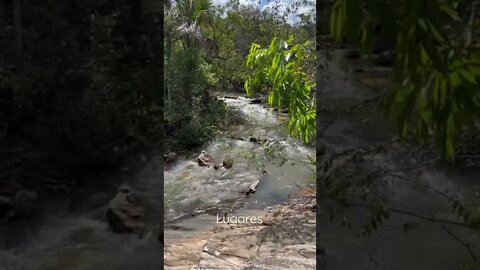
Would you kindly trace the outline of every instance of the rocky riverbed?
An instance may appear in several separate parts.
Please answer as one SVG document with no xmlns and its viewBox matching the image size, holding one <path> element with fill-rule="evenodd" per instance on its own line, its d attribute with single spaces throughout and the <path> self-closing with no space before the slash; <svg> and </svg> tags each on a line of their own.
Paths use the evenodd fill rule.
<svg viewBox="0 0 480 270">
<path fill-rule="evenodd" d="M 257 210 L 246 210 L 233 213 L 237 216 L 253 216 L 258 217 L 264 222 L 258 223 L 237 223 L 233 222 L 216 224 L 212 230 L 197 233 L 179 241 L 171 242 L 166 240 L 165 253 L 165 269 L 169 270 L 192 269 L 230 270 L 243 269 L 263 269 L 267 270 L 274 269 L 316 269 L 316 218 L 315 197 L 310 195 L 297 198 L 267 211 Z"/>
</svg>

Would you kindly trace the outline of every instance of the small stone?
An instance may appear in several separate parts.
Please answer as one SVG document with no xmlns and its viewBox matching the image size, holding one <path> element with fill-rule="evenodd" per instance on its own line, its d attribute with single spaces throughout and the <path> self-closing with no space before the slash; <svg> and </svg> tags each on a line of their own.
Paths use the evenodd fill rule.
<svg viewBox="0 0 480 270">
<path fill-rule="evenodd" d="M 223 164 L 222 162 L 224 168 L 227 169 L 231 169 L 233 166 L 233 159 L 231 158 L 227 158 L 223 160 Z"/>
</svg>

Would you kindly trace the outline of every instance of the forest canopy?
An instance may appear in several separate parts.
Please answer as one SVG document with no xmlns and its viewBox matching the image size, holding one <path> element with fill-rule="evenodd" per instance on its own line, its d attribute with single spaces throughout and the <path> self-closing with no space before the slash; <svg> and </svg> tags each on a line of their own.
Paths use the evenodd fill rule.
<svg viewBox="0 0 480 270">
<path fill-rule="evenodd" d="M 247 5 L 235 0 L 217 6 L 208 0 L 200 0 L 192 1 L 180 0 L 166 3 L 165 32 L 165 89 L 166 137 L 175 138 L 173 144 L 188 146 L 200 145 L 222 129 L 228 119 L 235 116 L 230 115 L 222 102 L 215 99 L 213 92 L 244 92 L 245 81 L 255 72 L 246 63 L 252 43 L 267 47 L 274 37 L 286 40 L 295 33 L 289 41 L 293 44 L 311 42 L 315 39 L 314 13 L 307 13 L 315 8 L 312 2 L 296 2 L 290 8 L 281 3 L 263 3 L 263 7 L 252 4 Z M 310 54 L 308 59 L 302 63 L 310 79 L 314 77 L 314 54 Z M 271 90 L 264 80 L 256 95 L 268 95 Z M 308 132 L 312 133 L 313 127 Z"/>
</svg>

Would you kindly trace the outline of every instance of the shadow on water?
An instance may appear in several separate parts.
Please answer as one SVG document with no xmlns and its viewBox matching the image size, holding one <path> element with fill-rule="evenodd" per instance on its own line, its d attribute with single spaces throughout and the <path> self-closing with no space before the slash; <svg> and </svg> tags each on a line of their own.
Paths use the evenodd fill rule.
<svg viewBox="0 0 480 270">
<path fill-rule="evenodd" d="M 158 224 L 162 217 L 160 205 L 162 178 L 162 154 L 159 153 L 150 158 L 142 157 L 129 168 L 125 167 L 123 171 L 110 175 L 108 179 L 91 179 L 88 184 L 78 188 L 68 199 L 64 196 L 54 197 L 44 201 L 42 207 L 45 211 L 34 211 L 30 217 L 15 219 L 1 228 L 0 269 L 5 270 L 60 270 L 71 269 L 80 270 L 103 269 L 109 270 L 128 269 L 162 269 L 162 259 L 158 255 L 161 251 L 162 246 L 158 241 Z M 105 218 L 106 207 L 115 194 L 116 190 L 122 183 L 127 183 L 145 195 L 149 203 L 147 211 L 146 224 L 149 229 L 144 237 L 140 239 L 137 235 L 117 234 L 111 232 Z"/>
<path fill-rule="evenodd" d="M 371 149 L 380 146 L 385 150 L 365 155 L 361 163 L 348 163 L 345 168 L 359 167 L 366 170 L 374 170 L 380 168 L 400 172 L 380 177 L 382 194 L 391 207 L 429 217 L 459 221 L 452 212 L 447 200 L 436 191 L 460 191 L 461 197 L 466 198 L 479 190 L 479 171 L 475 169 L 468 170 L 436 163 L 428 166 L 420 166 L 425 160 L 420 149 L 416 146 L 402 144 L 394 142 L 395 130 L 385 122 L 379 104 L 365 104 L 348 113 L 348 109 L 382 94 L 391 79 L 391 69 L 375 67 L 361 60 L 347 60 L 342 58 L 343 51 L 337 51 L 337 56 L 322 73 L 320 119 L 321 124 L 328 127 L 323 135 L 317 138 L 317 144 L 325 146 L 327 154 L 353 148 Z M 444 270 L 461 269 L 465 263 L 472 261 L 472 255 L 462 242 L 468 243 L 476 254 L 480 254 L 480 235 L 469 229 L 422 220 L 407 214 L 394 214 L 372 234 L 363 238 L 357 237 L 355 228 L 366 223 L 369 213 L 362 208 L 349 208 L 345 214 L 352 223 L 352 229 L 348 229 L 322 215 L 317 227 L 318 234 L 317 240 L 326 253 L 319 266 L 325 270 L 355 269 L 359 270 L 376 269 L 433 269 Z M 407 223 L 415 223 L 415 228 L 407 233 L 402 230 Z M 420 168 L 413 170 L 401 170 L 412 166 Z M 447 230 L 462 240 L 455 239 Z M 355 73 L 360 69 L 363 73 Z"/>
</svg>

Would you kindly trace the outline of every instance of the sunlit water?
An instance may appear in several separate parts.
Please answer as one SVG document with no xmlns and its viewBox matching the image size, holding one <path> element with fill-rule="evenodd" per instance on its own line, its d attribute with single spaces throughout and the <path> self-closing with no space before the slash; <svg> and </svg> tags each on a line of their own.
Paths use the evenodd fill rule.
<svg viewBox="0 0 480 270">
<path fill-rule="evenodd" d="M 314 147 L 307 147 L 287 135 L 285 128 L 285 124 L 280 121 L 272 110 L 258 104 L 250 104 L 250 99 L 240 97 L 236 99 L 223 99 L 231 109 L 235 110 L 243 119 L 242 124 L 235 125 L 229 132 L 228 138 L 224 137 L 217 138 L 202 148 L 220 162 L 226 157 L 231 157 L 234 161 L 233 167 L 229 169 L 220 168 L 219 170 L 199 166 L 196 158 L 199 153 L 193 154 L 188 160 L 180 160 L 172 167 L 165 171 L 165 219 L 168 226 L 178 219 L 206 212 L 213 214 L 241 208 L 262 209 L 285 201 L 302 187 L 311 187 L 314 168 L 313 164 L 308 164 L 308 156 L 314 157 Z M 261 177 L 261 181 L 255 194 L 246 197 L 245 193 L 253 183 Z M 272 152 L 273 157 L 265 154 L 266 149 L 276 149 Z M 266 142 L 259 143 L 249 141 L 252 137 Z M 280 161 L 281 157 L 286 157 L 286 162 L 281 166 Z M 261 176 L 263 169 L 268 173 Z"/>
</svg>

